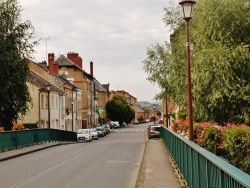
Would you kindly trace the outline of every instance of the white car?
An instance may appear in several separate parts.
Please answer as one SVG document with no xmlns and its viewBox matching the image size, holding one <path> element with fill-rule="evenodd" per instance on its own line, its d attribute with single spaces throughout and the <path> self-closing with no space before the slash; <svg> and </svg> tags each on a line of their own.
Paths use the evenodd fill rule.
<svg viewBox="0 0 250 188">
<path fill-rule="evenodd" d="M 92 139 L 98 140 L 98 134 L 96 128 L 92 128 L 91 130 L 90 128 L 90 132 L 92 136 Z"/>
<path fill-rule="evenodd" d="M 119 121 L 112 121 L 110 122 L 116 125 L 116 127 L 120 127 Z"/>
<path fill-rule="evenodd" d="M 79 129 L 77 132 L 77 140 L 90 141 L 88 142 L 92 141 L 92 136 L 90 130 L 91 129 Z"/>
</svg>

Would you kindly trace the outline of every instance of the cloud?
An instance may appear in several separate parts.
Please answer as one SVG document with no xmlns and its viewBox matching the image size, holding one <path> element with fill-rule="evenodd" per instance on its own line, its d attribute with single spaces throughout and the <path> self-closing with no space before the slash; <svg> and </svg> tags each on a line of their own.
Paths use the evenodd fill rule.
<svg viewBox="0 0 250 188">
<path fill-rule="evenodd" d="M 165 25 L 162 20 L 164 13 L 163 9 L 167 2 L 160 0 L 92 0 L 73 0 L 69 1 L 55 0 L 51 1 L 47 0 L 19 0 L 23 9 L 22 16 L 22 20 L 30 20 L 35 28 L 35 35 L 36 39 L 51 37 L 46 40 L 42 39 L 36 48 L 37 54 L 35 54 L 36 61 L 40 62 L 46 58 L 46 48 L 48 53 L 53 52 L 57 57 L 62 54 L 67 54 L 67 52 L 78 52 L 83 60 L 83 69 L 89 73 L 89 62 L 94 61 L 94 75 L 99 82 L 105 84 L 110 82 L 110 89 L 121 89 L 127 91 L 139 100 L 146 100 L 151 101 L 160 90 L 158 87 L 154 86 L 146 80 L 147 75 L 144 71 L 142 62 L 146 57 L 146 53 L 147 47 L 158 42 L 162 44 L 164 41 L 169 40 L 169 29 L 165 28 Z"/>
</svg>

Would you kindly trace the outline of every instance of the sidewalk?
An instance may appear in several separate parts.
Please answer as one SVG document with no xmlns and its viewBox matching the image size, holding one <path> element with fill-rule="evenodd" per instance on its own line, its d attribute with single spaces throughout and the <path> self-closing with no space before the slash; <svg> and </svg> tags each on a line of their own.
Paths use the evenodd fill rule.
<svg viewBox="0 0 250 188">
<path fill-rule="evenodd" d="M 150 188 L 154 187 L 161 188 L 176 188 L 185 187 L 179 183 L 178 178 L 174 173 L 174 168 L 171 164 L 167 151 L 164 147 L 164 146 L 160 139 L 151 139 L 146 142 L 146 147 L 144 155 L 143 163 L 141 167 L 137 183 L 137 188 Z"/>
</svg>

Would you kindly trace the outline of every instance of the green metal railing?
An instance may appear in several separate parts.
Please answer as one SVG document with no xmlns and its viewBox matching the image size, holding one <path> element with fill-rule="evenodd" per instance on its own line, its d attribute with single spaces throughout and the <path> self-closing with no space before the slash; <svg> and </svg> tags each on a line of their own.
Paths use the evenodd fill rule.
<svg viewBox="0 0 250 188">
<path fill-rule="evenodd" d="M 250 176 L 237 168 L 230 164 L 226 161 L 208 151 L 189 140 L 162 126 L 160 130 L 161 137 L 163 140 L 166 148 L 169 152 L 177 167 L 182 177 L 186 183 L 188 187 L 193 188 L 250 188 Z"/>
<path fill-rule="evenodd" d="M 30 145 L 49 141 L 75 141 L 77 140 L 77 136 L 75 132 L 66 131 L 54 129 L 30 129 L 30 130 L 10 131 L 0 132 L 0 151 L 3 151 L 11 149 Z"/>
</svg>

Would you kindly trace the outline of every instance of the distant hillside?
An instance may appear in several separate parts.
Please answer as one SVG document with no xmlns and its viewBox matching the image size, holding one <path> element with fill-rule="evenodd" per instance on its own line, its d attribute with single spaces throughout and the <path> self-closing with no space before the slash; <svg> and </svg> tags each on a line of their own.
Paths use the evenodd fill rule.
<svg viewBox="0 0 250 188">
<path fill-rule="evenodd" d="M 152 109 L 154 108 L 154 104 L 156 108 L 160 110 L 162 109 L 162 103 L 160 102 L 155 102 L 141 101 L 137 101 L 137 105 L 144 107 L 144 106 L 148 107 Z"/>
</svg>

